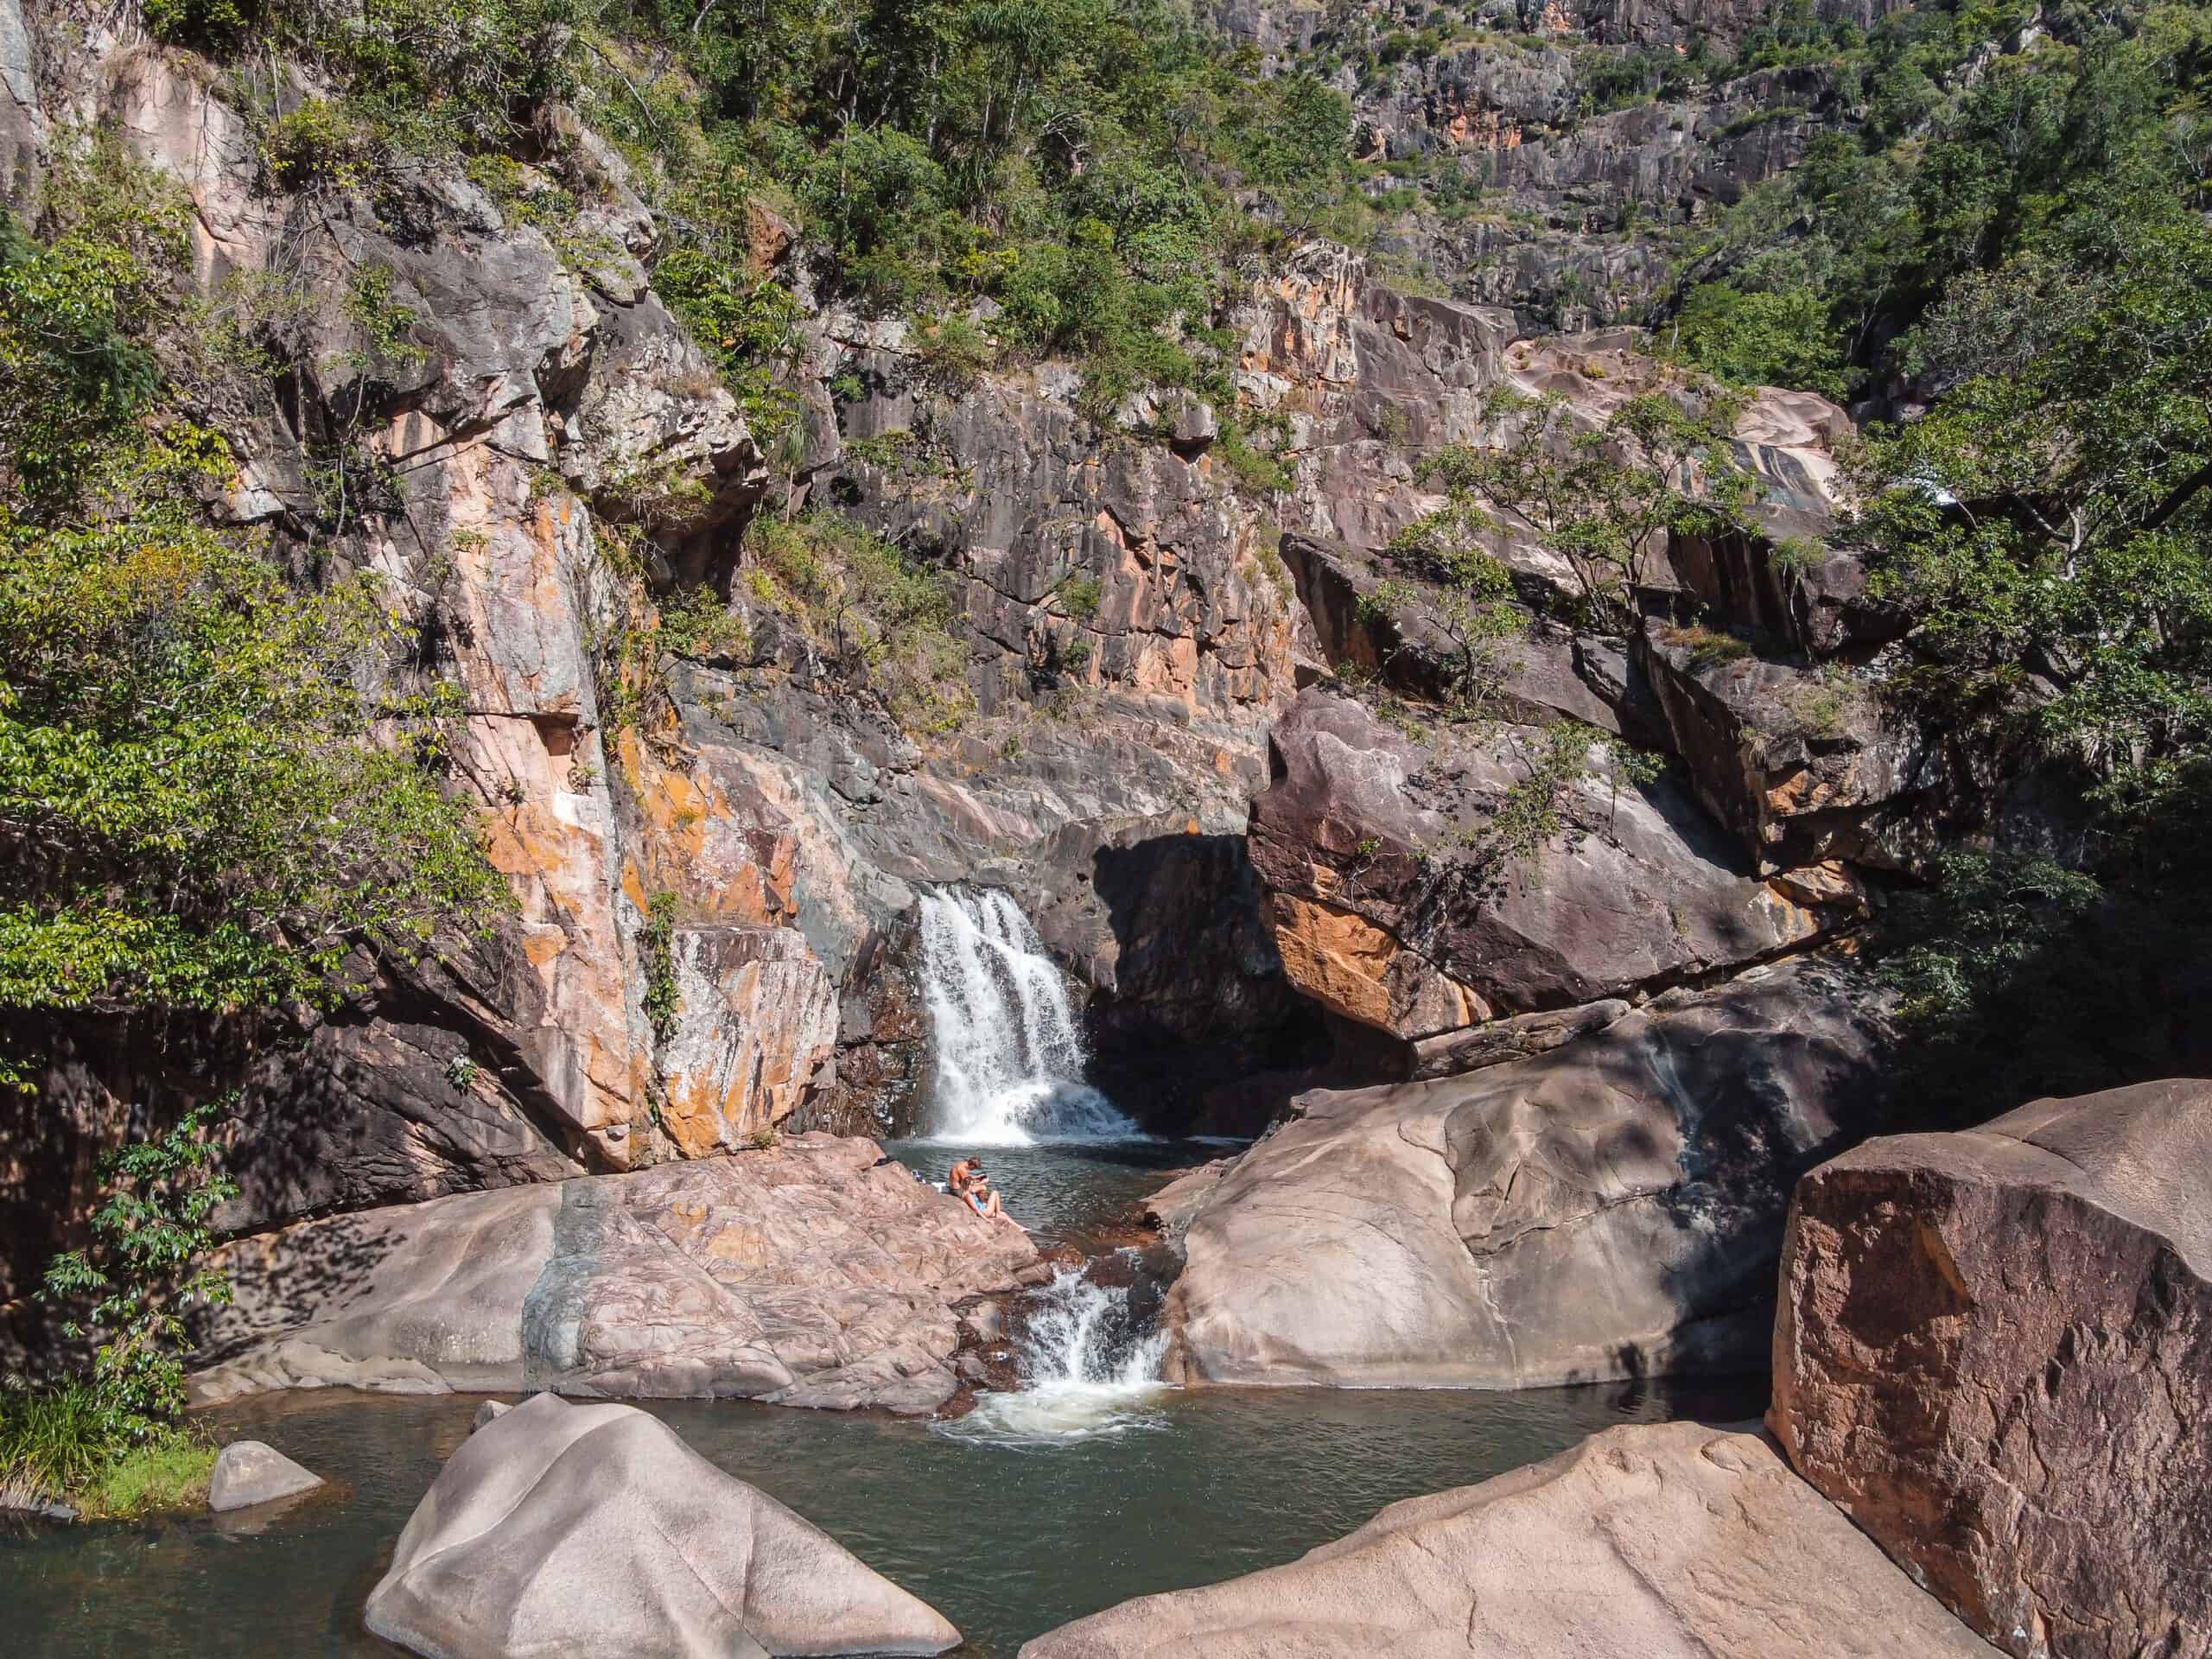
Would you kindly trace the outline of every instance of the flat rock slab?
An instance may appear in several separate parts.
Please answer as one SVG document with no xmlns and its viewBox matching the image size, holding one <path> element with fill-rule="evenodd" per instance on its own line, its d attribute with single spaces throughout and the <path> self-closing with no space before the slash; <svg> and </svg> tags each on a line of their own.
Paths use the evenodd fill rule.
<svg viewBox="0 0 2212 1659">
<path fill-rule="evenodd" d="M 299 1494 L 324 1484 L 322 1478 L 263 1442 L 239 1440 L 220 1449 L 209 1481 L 208 1508 L 216 1513 L 232 1511 Z"/>
<path fill-rule="evenodd" d="M 2212 1655 L 2212 1082 L 2169 1081 L 2027 1105 L 1970 1132 L 1874 1140 L 1813 1172 L 1798 1187 L 1785 1255 L 1770 1423 L 1799 1470 L 1975 1628 L 2022 1659 Z"/>
<path fill-rule="evenodd" d="M 1776 1274 L 1790 1189 L 1802 1173 L 1874 1126 L 1884 1098 L 1882 1024 L 1854 975 L 1810 961 L 1758 971 L 1711 994 L 1671 994 L 1565 1048 L 1448 1079 L 1300 1096 L 1304 1115 L 1258 1141 L 1210 1190 L 1176 1193 L 1186 1263 L 1166 1302 L 1182 1380 L 1242 1384 L 1529 1387 L 1631 1376 L 1757 1369 L 1770 1352 Z"/>
<path fill-rule="evenodd" d="M 564 1183 L 469 1194 L 307 1223 L 236 1243 L 224 1254 L 237 1291 L 202 1349 L 217 1362 L 194 1379 L 194 1399 L 206 1403 L 279 1387 L 348 1386 L 404 1392 L 550 1390 L 588 1397 L 751 1397 L 797 1405 L 929 1412 L 955 1390 L 956 1302 L 1012 1289 L 1039 1258 L 1020 1227 L 982 1220 L 880 1154 L 874 1141 L 809 1133 L 768 1149 Z"/>
<path fill-rule="evenodd" d="M 1611 1429 L 1549 1460 L 1475 1485 L 1392 1504 L 1357 1531 L 1287 1565 L 1203 1588 L 1139 1599 L 1062 1627 L 1024 1645 L 1020 1659 L 1159 1659 L 1195 1654 L 1226 1659 L 1993 1659 L 1993 1651 L 1907 1579 L 1838 1510 L 1793 1474 L 1769 1441 L 1758 1433 L 1678 1423 Z"/>
<path fill-rule="evenodd" d="M 874 1572 L 804 1518 L 699 1456 L 664 1424 L 632 1406 L 575 1406 L 542 1394 L 478 1428 L 453 1455 L 401 1534 L 390 1570 L 370 1595 L 364 1620 L 372 1633 L 435 1659 L 598 1659 L 614 1654 L 664 1659 L 748 1659 L 755 1655 L 938 1654 L 959 1643 L 959 1632 L 936 1611 Z"/>
</svg>

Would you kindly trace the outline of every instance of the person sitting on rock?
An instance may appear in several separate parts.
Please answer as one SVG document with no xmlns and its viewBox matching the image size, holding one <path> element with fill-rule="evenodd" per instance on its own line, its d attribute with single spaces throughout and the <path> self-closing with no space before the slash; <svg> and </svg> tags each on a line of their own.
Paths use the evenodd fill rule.
<svg viewBox="0 0 2212 1659">
<path fill-rule="evenodd" d="M 999 1194 L 989 1187 L 986 1173 L 981 1160 L 970 1158 L 956 1164 L 948 1176 L 948 1189 L 962 1199 L 980 1217 L 988 1219 L 1006 1218 Z"/>
</svg>

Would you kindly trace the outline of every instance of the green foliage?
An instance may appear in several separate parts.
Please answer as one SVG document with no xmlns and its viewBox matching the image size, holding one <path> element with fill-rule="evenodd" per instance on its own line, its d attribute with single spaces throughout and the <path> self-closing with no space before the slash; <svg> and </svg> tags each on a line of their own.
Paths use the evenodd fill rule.
<svg viewBox="0 0 2212 1659">
<path fill-rule="evenodd" d="M 2007 0 L 1910 8 L 1887 15 L 1869 32 L 1821 25 L 1801 6 L 1782 9 L 1741 45 L 1746 65 L 1831 62 L 1866 118 L 1853 130 L 1817 135 L 1796 169 L 1754 191 L 1690 257 L 1706 279 L 1691 295 L 1705 332 L 1719 334 L 1707 366 L 1746 353 L 1761 374 L 1819 390 L 1834 365 L 1824 349 L 1805 356 L 1802 346 L 1833 342 L 1862 374 L 1888 370 L 1911 351 L 1909 332 L 1957 281 L 2041 249 L 2068 220 L 2148 190 L 2199 205 L 2209 172 L 2203 109 L 2212 57 L 2201 7 L 2131 3 L 2094 13 L 2070 7 L 2037 16 L 2047 27 L 2024 31 L 2032 8 Z M 1707 294 L 1717 270 L 1720 287 L 1768 303 L 1750 315 Z"/>
<path fill-rule="evenodd" d="M 298 191 L 325 184 L 346 190 L 361 183 L 377 162 L 374 137 L 341 104 L 315 97 L 270 121 L 262 138 L 262 156 L 272 182 L 282 189 Z"/>
<path fill-rule="evenodd" d="M 1497 435 L 1489 448 L 1452 445 L 1422 463 L 1418 476 L 1447 490 L 1449 520 L 1462 535 L 1487 525 L 1480 501 L 1518 513 L 1544 546 L 1571 569 L 1580 590 L 1579 620 L 1600 631 L 1625 632 L 1638 620 L 1637 591 L 1647 585 L 1671 529 L 1713 529 L 1742 505 L 1748 488 L 1727 443 L 1741 400 L 1715 389 L 1699 398 L 1691 410 L 1664 393 L 1644 393 L 1621 404 L 1600 428 L 1584 427 L 1557 397 L 1533 397 L 1508 388 L 1492 394 L 1484 412 Z M 1693 462 L 1703 475 L 1704 493 L 1695 499 L 1684 494 L 1675 482 Z"/>
<path fill-rule="evenodd" d="M 86 1250 L 65 1252 L 50 1262 L 41 1294 L 73 1308 L 89 1304 L 81 1321 L 73 1313 L 62 1329 L 72 1338 L 90 1332 L 99 1338 L 90 1381 L 99 1430 L 110 1443 L 144 1442 L 181 1416 L 186 1402 L 181 1356 L 190 1346 L 183 1314 L 195 1306 L 219 1306 L 231 1300 L 228 1276 L 198 1262 L 215 1240 L 207 1219 L 217 1205 L 237 1193 L 236 1183 L 212 1171 L 204 1135 L 213 1109 L 205 1105 L 188 1112 L 169 1133 L 154 1141 L 131 1144 L 112 1157 L 105 1169 L 105 1198 L 90 1220 L 95 1242 Z"/>
<path fill-rule="evenodd" d="M 1664 626 L 1661 632 L 1665 643 L 1688 651 L 1689 669 L 1694 672 L 1748 658 L 1754 655 L 1751 645 L 1733 633 L 1698 624 Z"/>
<path fill-rule="evenodd" d="M 1873 592 L 1914 618 L 1921 663 L 1907 684 L 1933 708 L 1986 710 L 1997 726 L 2045 757 L 2080 769 L 2120 846 L 2159 864 L 2193 860 L 2212 785 L 2212 236 L 2201 216 L 2158 192 L 2105 201 L 2057 231 L 2050 249 L 1956 283 L 1921 332 L 1920 358 L 1956 380 L 1948 396 L 1919 421 L 1869 434 L 1859 473 L 1867 506 L 1853 531 L 1874 557 Z"/>
<path fill-rule="evenodd" d="M 721 262 L 698 248 L 678 248 L 664 257 L 654 270 L 654 288 L 687 324 L 743 406 L 757 438 L 768 444 L 798 423 L 797 398 L 776 379 L 793 362 L 798 351 L 800 309 L 791 293 L 774 282 L 746 276 L 742 266 Z"/>
<path fill-rule="evenodd" d="M 81 1514 L 93 1519 L 128 1520 L 161 1513 L 187 1513 L 204 1510 L 219 1448 L 207 1432 L 189 1424 L 167 1426 L 143 1443 L 128 1447 L 105 1464 L 86 1484 L 71 1495 Z"/>
<path fill-rule="evenodd" d="M 1102 599 L 1103 585 L 1097 578 L 1071 575 L 1059 583 L 1057 588 L 1061 607 L 1069 617 L 1079 621 L 1087 621 L 1096 615 Z"/>
<path fill-rule="evenodd" d="M 1746 292 L 1715 283 L 1694 288 L 1663 337 L 1668 353 L 1738 386 L 1779 385 L 1840 397 L 1845 392 L 1840 349 L 1831 330 L 1827 303 L 1811 289 L 1801 286 L 1780 292 Z"/>
<path fill-rule="evenodd" d="M 36 235 L 12 219 L 0 231 L 0 477 L 11 487 L 0 506 L 0 1074 L 22 1077 L 29 1014 L 56 1010 L 227 1009 L 331 997 L 337 963 L 353 946 L 418 947 L 441 923 L 483 913 L 503 895 L 465 812 L 436 786 L 443 752 L 438 699 L 367 692 L 413 645 L 411 626 L 367 575 L 303 592 L 250 538 L 210 529 L 198 499 L 231 472 L 221 441 L 164 407 L 148 344 L 167 285 L 162 263 L 181 257 L 178 199 L 156 181 L 91 156 L 79 175 L 63 168 Z"/>
<path fill-rule="evenodd" d="M 683 1001 L 676 975 L 673 951 L 673 931 L 677 912 L 677 895 L 664 889 L 652 894 L 638 938 L 638 947 L 644 982 L 642 1008 L 657 1042 L 665 1044 L 673 1038 Z"/>
<path fill-rule="evenodd" d="M 1477 863 L 1496 880 L 1512 864 L 1533 855 L 1566 830 L 1565 801 L 1568 791 L 1589 773 L 1591 750 L 1602 740 L 1591 728 L 1569 719 L 1546 726 L 1533 741 L 1515 744 L 1524 774 L 1508 788 L 1481 827 L 1464 838 Z"/>
<path fill-rule="evenodd" d="M 2192 969 L 2207 958 L 2202 879 L 2134 892 L 2125 883 L 2107 887 L 2032 854 L 1959 851 L 1945 856 L 1930 887 L 1898 894 L 1885 906 L 1869 947 L 1877 970 L 1899 992 L 1905 1036 L 1899 1088 L 1916 1127 L 1965 1127 L 2028 1098 L 2085 1093 L 2183 1070 L 2192 1047 L 2189 1023 L 2161 1014 L 2190 1006 Z"/>
<path fill-rule="evenodd" d="M 825 665 L 854 690 L 872 695 L 909 730 L 936 733 L 957 727 L 975 705 L 965 678 L 969 662 L 955 586 L 950 574 L 832 512 L 816 512 L 792 523 L 758 522 L 744 588 L 758 603 L 792 621 L 824 656 Z"/>
<path fill-rule="evenodd" d="M 1443 664 L 1452 716 L 1465 720 L 1479 719 L 1513 664 L 1509 645 L 1527 634 L 1529 614 L 1516 602 L 1510 571 L 1474 538 L 1494 525 L 1486 515 L 1463 500 L 1457 500 L 1410 525 L 1393 538 L 1388 555 L 1395 566 L 1416 573 L 1418 582 L 1389 578 L 1359 599 L 1356 613 L 1374 631 L 1384 624 L 1391 639 L 1381 666 L 1387 670 L 1414 642 L 1417 622 L 1447 642 Z"/>
<path fill-rule="evenodd" d="M 753 646 L 752 632 L 741 609 L 721 601 L 710 587 L 700 586 L 672 599 L 660 607 L 657 637 L 661 649 L 670 655 L 701 660 L 741 661 L 750 657 Z"/>
<path fill-rule="evenodd" d="M 263 0 L 255 32 L 346 87 L 345 100 L 350 118 L 372 135 L 374 148 L 400 156 L 435 158 L 463 148 L 498 148 L 514 140 L 539 105 L 573 89 L 575 31 L 592 18 L 587 0 L 366 0 L 356 6 L 332 7 L 305 0 Z"/>
<path fill-rule="evenodd" d="M 157 1424 L 145 1440 L 117 1440 L 99 1391 L 87 1381 L 70 1380 L 38 1386 L 0 1383 L 0 1501 L 25 1505 L 66 1501 L 88 1518 L 130 1518 L 154 1513 L 201 1508 L 218 1449 L 204 1432 L 191 1425 Z"/>
</svg>

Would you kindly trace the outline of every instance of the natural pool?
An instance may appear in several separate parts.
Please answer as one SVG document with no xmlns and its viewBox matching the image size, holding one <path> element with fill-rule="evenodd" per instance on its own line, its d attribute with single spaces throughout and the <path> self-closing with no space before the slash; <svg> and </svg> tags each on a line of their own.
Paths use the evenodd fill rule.
<svg viewBox="0 0 2212 1659">
<path fill-rule="evenodd" d="M 1090 1415 L 1086 1433 L 1061 1440 L 965 1433 L 920 1422 L 795 1411 L 737 1402 L 658 1402 L 649 1405 L 702 1454 L 787 1503 L 891 1578 L 935 1604 L 967 1634 L 971 1655 L 1006 1656 L 1042 1630 L 1134 1595 L 1200 1584 L 1285 1560 L 1353 1528 L 1393 1500 L 1490 1477 L 1546 1456 L 1611 1423 L 1687 1415 L 1738 1421 L 1764 1408 L 1764 1378 L 1713 1385 L 1643 1384 L 1516 1393 L 1161 1390 Z M 0 1529 L 0 1651 L 50 1659 L 281 1659 L 395 1652 L 360 1630 L 360 1608 L 407 1516 L 468 1429 L 478 1400 L 310 1393 L 247 1401 L 210 1415 L 219 1435 L 264 1439 L 337 1484 L 276 1515 L 229 1525 L 205 1518 L 128 1527 Z M 1170 1167 L 1218 1150 L 1139 1142 L 1100 1148 L 1034 1147 L 988 1154 L 1011 1210 L 1044 1231 L 1073 1237 L 1106 1230 Z M 925 1174 L 939 1174 L 952 1149 L 916 1146 L 896 1150 Z"/>
</svg>

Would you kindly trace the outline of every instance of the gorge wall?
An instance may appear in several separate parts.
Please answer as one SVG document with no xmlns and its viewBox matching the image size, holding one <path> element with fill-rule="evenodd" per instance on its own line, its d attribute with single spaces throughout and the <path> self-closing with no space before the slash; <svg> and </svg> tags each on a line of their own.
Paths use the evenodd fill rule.
<svg viewBox="0 0 2212 1659">
<path fill-rule="evenodd" d="M 1681 1262 L 1541 1361 L 1481 1357 L 1482 1380 L 1529 1382 L 1741 1361 L 1796 1176 L 1879 1121 L 1885 1006 L 1843 952 L 1885 883 L 1916 877 L 1940 836 L 2036 811 L 1879 696 L 1897 632 L 1853 553 L 1827 545 L 1850 416 L 1813 392 L 1757 389 L 1732 410 L 1723 447 L 1745 493 L 1743 528 L 1665 533 L 1611 620 L 1582 610 L 1576 571 L 1529 518 L 1499 512 L 1480 539 L 1509 575 L 1515 624 L 1475 719 L 1459 708 L 1456 598 L 1404 542 L 1449 496 L 1425 467 L 1452 446 L 1499 438 L 1497 394 L 1559 400 L 1565 442 L 1600 433 L 1639 395 L 1702 408 L 1713 389 L 1624 321 L 1669 282 L 1679 232 L 1784 168 L 1848 112 L 1818 71 L 1757 69 L 1618 111 L 1595 107 L 1586 47 L 1662 49 L 1749 28 L 1745 8 L 1548 7 L 1433 53 L 1354 73 L 1351 45 L 1411 14 L 1222 6 L 1222 31 L 1347 93 L 1362 156 L 1420 165 L 1421 187 L 1363 253 L 1313 237 L 1250 266 L 1214 324 L 1233 355 L 1232 400 L 1141 389 L 1102 408 L 1071 361 L 963 368 L 915 324 L 863 314 L 823 288 L 806 232 L 757 206 L 751 270 L 795 296 L 800 348 L 775 373 L 796 419 L 774 439 L 653 285 L 672 236 L 617 148 L 557 103 L 539 112 L 511 177 L 432 166 L 379 184 L 287 175 L 232 82 L 122 22 L 52 17 L 0 0 L 11 200 L 27 207 L 60 149 L 97 130 L 190 197 L 180 305 L 282 296 L 283 373 L 188 357 L 164 363 L 238 459 L 212 516 L 262 531 L 302 579 L 374 572 L 414 647 L 381 670 L 399 688 L 451 688 L 454 786 L 480 809 L 512 912 L 415 961 L 360 958 L 339 1008 L 250 1021 L 59 1020 L 41 1095 L 7 1105 L 3 1300 L 22 1299 L 92 1185 L 99 1154 L 194 1100 L 238 1087 L 224 1157 L 243 1190 L 218 1217 L 226 1232 L 731 1153 L 788 1128 L 876 1133 L 909 1122 L 925 1067 L 914 916 L 930 885 L 978 881 L 1010 891 L 1086 994 L 1101 1077 L 1147 1123 L 1255 1131 L 1287 1109 L 1298 1122 L 1215 1189 L 1191 1233 L 1189 1374 L 1237 1375 L 1264 1336 L 1202 1339 L 1209 1274 L 1230 1286 L 1284 1243 L 1262 1226 L 1269 1160 L 1309 1139 L 1334 1154 L 1400 1113 L 1426 1214 L 1454 1272 L 1586 1203 L 1622 1210 L 1575 1247 L 1601 1258 L 1718 1227 L 1742 1255 Z M 830 514 L 949 584 L 951 620 L 906 673 L 848 645 L 845 614 L 795 618 L 765 577 L 767 537 Z M 1637 1172 L 1550 1143 L 1556 1092 L 1595 1067 L 1663 1154 Z M 1554 760 L 1566 766 L 1533 841 L 1502 853 L 1494 835 Z M 375 486 L 330 505 L 333 443 Z M 556 236 L 526 207 L 549 189 L 578 205 Z M 322 91 L 296 69 L 270 96 L 296 106 Z M 1324 1076 L 1382 1093 L 1294 1097 Z M 1343 1270 L 1349 1296 L 1377 1271 L 1357 1248 Z M 1350 1377 L 1380 1349 L 1306 1367 Z M 378 271 L 380 315 L 347 299 Z M 1691 495 L 1727 483 L 1683 463 Z"/>
</svg>

